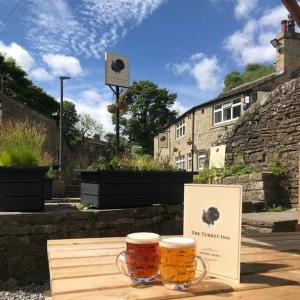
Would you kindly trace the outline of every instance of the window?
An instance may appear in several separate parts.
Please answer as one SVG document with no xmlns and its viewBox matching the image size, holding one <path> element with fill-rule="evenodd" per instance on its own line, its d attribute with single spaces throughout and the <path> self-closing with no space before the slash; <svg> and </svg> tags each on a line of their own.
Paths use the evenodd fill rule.
<svg viewBox="0 0 300 300">
<path fill-rule="evenodd" d="M 241 114 L 241 100 L 242 99 L 238 98 L 231 101 L 227 101 L 221 104 L 215 105 L 214 108 L 214 124 L 217 124 L 237 119 Z"/>
<path fill-rule="evenodd" d="M 185 120 L 182 121 L 176 124 L 176 139 L 183 137 L 185 134 Z"/>
<path fill-rule="evenodd" d="M 185 156 L 184 155 L 176 157 L 176 168 L 179 169 L 185 169 Z"/>
<path fill-rule="evenodd" d="M 200 170 L 205 168 L 206 158 L 206 152 L 204 151 L 199 151 L 198 154 L 198 169 L 200 169 Z"/>
<path fill-rule="evenodd" d="M 187 155 L 187 165 L 188 171 L 192 171 L 192 155 L 193 154 L 189 153 Z"/>
</svg>

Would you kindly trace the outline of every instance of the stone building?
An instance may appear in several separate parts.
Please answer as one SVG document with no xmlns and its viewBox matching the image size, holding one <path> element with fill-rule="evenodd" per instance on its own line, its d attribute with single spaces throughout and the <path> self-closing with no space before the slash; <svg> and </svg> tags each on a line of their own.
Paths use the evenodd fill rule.
<svg viewBox="0 0 300 300">
<path fill-rule="evenodd" d="M 271 42 L 274 47 L 274 57 L 276 52 L 276 72 L 254 81 L 239 86 L 211 100 L 193 107 L 176 119 L 174 123 L 154 138 L 154 156 L 163 159 L 169 159 L 173 166 L 190 171 L 197 171 L 204 168 L 209 162 L 211 147 L 217 145 L 224 135 L 227 135 L 231 130 L 234 124 L 254 103 L 262 101 L 266 98 L 271 91 L 275 89 L 278 85 L 300 76 L 300 33 L 296 33 L 288 27 L 286 21 L 282 21 L 281 27 L 281 31 Z"/>
</svg>

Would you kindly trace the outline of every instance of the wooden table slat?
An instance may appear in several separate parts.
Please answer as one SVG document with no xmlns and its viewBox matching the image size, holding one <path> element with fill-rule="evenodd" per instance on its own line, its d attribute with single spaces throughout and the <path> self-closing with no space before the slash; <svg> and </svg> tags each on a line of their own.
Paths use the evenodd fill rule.
<svg viewBox="0 0 300 300">
<path fill-rule="evenodd" d="M 264 290 L 270 292 L 267 299 L 285 299 L 278 296 L 288 294 L 290 299 L 298 299 L 300 292 L 300 233 L 279 233 L 274 235 L 249 235 L 243 238 L 242 249 L 241 284 L 236 286 L 222 280 L 214 278 L 208 278 L 199 285 L 183 292 L 173 291 L 164 288 L 161 284 L 142 289 L 134 288 L 127 277 L 119 273 L 115 265 L 116 255 L 125 248 L 124 238 L 103 238 L 81 239 L 48 241 L 48 255 L 50 271 L 51 300 L 67 300 L 120 299 L 154 300 L 163 299 L 201 299 L 220 299 L 220 295 L 234 299 L 257 299 L 264 294 Z M 274 298 L 268 297 L 274 294 Z"/>
</svg>

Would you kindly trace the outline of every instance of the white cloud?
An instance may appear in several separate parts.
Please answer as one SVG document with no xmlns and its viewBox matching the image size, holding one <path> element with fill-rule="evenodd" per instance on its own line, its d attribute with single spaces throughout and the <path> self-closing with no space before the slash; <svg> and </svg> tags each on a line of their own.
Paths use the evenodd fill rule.
<svg viewBox="0 0 300 300">
<path fill-rule="evenodd" d="M 5 45 L 1 40 L 0 43 L 0 52 L 5 53 L 8 57 L 12 57 L 20 67 L 22 67 L 28 73 L 33 66 L 34 64 L 34 59 L 27 50 L 18 44 L 14 42 L 8 45 Z"/>
<path fill-rule="evenodd" d="M 30 72 L 30 77 L 34 79 L 34 80 L 41 81 L 49 81 L 53 79 L 55 77 L 49 73 L 45 68 L 41 67 L 35 69 Z"/>
<path fill-rule="evenodd" d="M 166 68 L 172 71 L 176 75 L 181 75 L 187 73 L 195 79 L 197 85 L 200 90 L 212 90 L 216 89 L 220 87 L 220 78 L 221 68 L 219 64 L 218 60 L 216 56 L 208 57 L 202 53 L 198 53 L 191 55 L 188 61 L 185 61 L 179 64 L 167 63 Z"/>
<path fill-rule="evenodd" d="M 188 109 L 189 108 L 184 105 L 178 100 L 176 100 L 172 107 L 172 109 L 176 111 L 176 113 L 177 111 L 179 115 L 181 115 L 187 111 Z"/>
<path fill-rule="evenodd" d="M 80 63 L 78 59 L 72 56 L 61 55 L 57 54 L 46 54 L 42 56 L 45 63 L 46 63 L 51 70 L 52 74 L 56 76 L 63 76 L 67 75 L 72 76 L 77 76 L 83 73 Z"/>
<path fill-rule="evenodd" d="M 258 1 L 259 0 L 236 0 L 236 4 L 234 8 L 234 13 L 237 19 L 242 18 L 249 17 L 250 13 L 257 7 Z"/>
<path fill-rule="evenodd" d="M 80 93 L 78 97 L 72 97 L 70 100 L 76 105 L 76 109 L 78 113 L 87 113 L 91 115 L 91 116 L 102 124 L 105 132 L 114 132 L 114 126 L 112 123 L 112 116 L 107 110 L 107 106 L 112 103 L 111 99 L 111 95 L 108 91 L 104 90 L 98 91 L 94 89 L 90 89 L 84 91 Z"/>
<path fill-rule="evenodd" d="M 235 31 L 232 35 L 228 36 L 224 41 L 224 48 L 229 51 L 233 60 L 240 65 L 245 65 L 249 63 L 272 63 L 275 59 L 275 50 L 270 43 L 270 40 L 276 36 L 276 33 L 280 31 L 280 20 L 287 18 L 287 11 L 284 6 L 278 6 L 271 9 L 267 10 L 257 19 L 251 18 L 246 22 L 242 30 Z"/>
<path fill-rule="evenodd" d="M 31 43 L 34 48 L 43 53 L 57 53 L 72 54 L 99 57 L 108 46 L 110 47 L 125 36 L 128 31 L 137 26 L 166 0 L 116 0 L 112 1 L 102 0 L 82 0 L 80 4 L 70 6 L 66 0 L 54 0 L 50 1 L 30 0 L 34 9 L 28 10 L 29 14 L 24 18 L 28 22 L 26 37 Z"/>
</svg>

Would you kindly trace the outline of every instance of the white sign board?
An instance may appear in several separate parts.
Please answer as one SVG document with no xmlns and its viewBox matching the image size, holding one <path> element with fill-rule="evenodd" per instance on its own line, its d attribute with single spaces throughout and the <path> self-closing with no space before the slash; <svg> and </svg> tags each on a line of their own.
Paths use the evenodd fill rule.
<svg viewBox="0 0 300 300">
<path fill-rule="evenodd" d="M 116 54 L 114 54 L 106 52 L 105 55 L 105 84 L 115 86 L 125 87 L 129 87 L 129 65 L 128 58 L 129 57 Z"/>
<path fill-rule="evenodd" d="M 221 145 L 219 146 L 211 147 L 210 149 L 210 153 L 209 168 L 215 167 L 216 168 L 223 168 L 225 165 L 225 161 L 226 145 Z"/>
<path fill-rule="evenodd" d="M 197 239 L 197 248 L 198 254 L 204 258 L 208 263 L 208 274 L 213 277 L 225 279 L 235 283 L 240 283 L 240 259 L 241 237 L 242 198 L 242 186 L 219 185 L 185 184 L 184 193 L 184 235 Z"/>
</svg>

